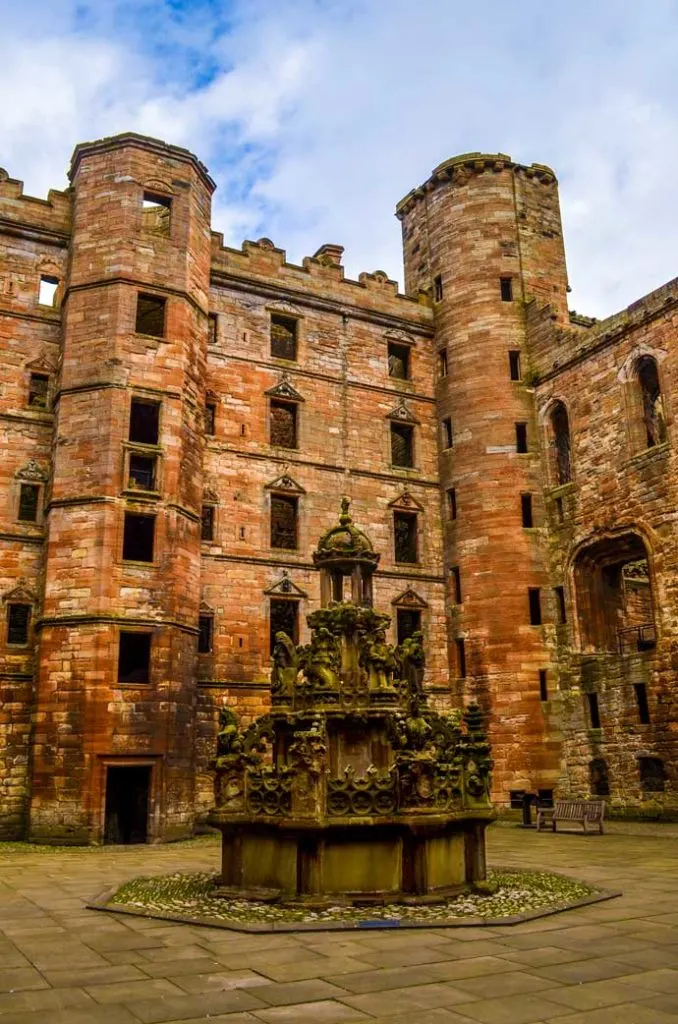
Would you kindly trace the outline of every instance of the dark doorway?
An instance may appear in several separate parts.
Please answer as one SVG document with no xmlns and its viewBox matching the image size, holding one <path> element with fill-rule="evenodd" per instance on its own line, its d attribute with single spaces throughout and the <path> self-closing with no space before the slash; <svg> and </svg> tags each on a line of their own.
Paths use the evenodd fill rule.
<svg viewBox="0 0 678 1024">
<path fill-rule="evenodd" d="M 108 844 L 125 844 L 146 843 L 148 836 L 148 822 L 150 775 L 151 770 L 149 766 L 134 767 L 107 767 L 104 842 Z"/>
</svg>

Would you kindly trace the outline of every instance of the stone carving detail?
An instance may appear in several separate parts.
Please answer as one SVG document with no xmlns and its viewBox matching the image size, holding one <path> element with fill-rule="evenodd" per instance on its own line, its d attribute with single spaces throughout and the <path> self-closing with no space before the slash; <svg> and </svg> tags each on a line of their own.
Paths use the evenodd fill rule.
<svg viewBox="0 0 678 1024">
<path fill-rule="evenodd" d="M 280 381 L 264 393 L 270 397 L 277 398 L 300 403 L 305 401 L 301 394 L 298 392 L 291 382 L 287 373 L 283 371 Z"/>
<path fill-rule="evenodd" d="M 35 459 L 31 459 L 17 472 L 16 477 L 19 479 L 44 482 L 48 480 L 48 473 Z"/>
<path fill-rule="evenodd" d="M 404 402 L 401 403 L 387 414 L 387 419 L 414 424 L 418 424 L 419 420 L 414 415 Z"/>
</svg>

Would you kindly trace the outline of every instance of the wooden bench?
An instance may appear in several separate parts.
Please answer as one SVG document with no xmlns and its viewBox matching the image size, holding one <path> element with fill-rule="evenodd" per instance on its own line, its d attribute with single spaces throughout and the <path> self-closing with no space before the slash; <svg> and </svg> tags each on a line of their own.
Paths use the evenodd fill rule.
<svg viewBox="0 0 678 1024">
<path fill-rule="evenodd" d="M 556 800 L 554 808 L 539 808 L 537 812 L 537 831 L 550 825 L 553 831 L 556 831 L 557 822 L 573 822 L 582 824 L 584 833 L 587 833 L 587 825 L 597 826 L 600 834 L 603 834 L 603 822 L 605 807 L 605 801 L 595 800 L 571 799 L 573 800 Z"/>
</svg>

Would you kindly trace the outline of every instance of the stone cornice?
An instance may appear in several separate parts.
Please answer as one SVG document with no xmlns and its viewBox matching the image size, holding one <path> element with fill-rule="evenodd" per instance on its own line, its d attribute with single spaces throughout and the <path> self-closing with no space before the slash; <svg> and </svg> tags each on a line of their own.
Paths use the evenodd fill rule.
<svg viewBox="0 0 678 1024">
<path fill-rule="evenodd" d="M 81 160 L 86 156 L 118 150 L 123 148 L 134 147 L 159 156 L 181 161 L 190 165 L 200 177 L 211 194 L 216 189 L 216 184 L 209 174 L 205 165 L 187 149 L 166 143 L 164 141 L 133 132 L 126 132 L 120 134 L 76 145 L 71 158 L 71 163 L 68 175 L 70 182 L 74 180 Z"/>
<path fill-rule="evenodd" d="M 69 233 L 43 227 L 39 227 L 22 221 L 13 221 L 0 217 L 0 233 L 12 237 L 24 238 L 42 245 L 49 245 L 61 248 L 68 248 L 70 237 Z"/>
<path fill-rule="evenodd" d="M 123 614 L 117 615 L 85 615 L 43 616 L 37 619 L 35 625 L 35 630 L 47 627 L 66 627 L 71 628 L 75 626 L 98 624 L 107 625 L 146 627 L 173 627 L 197 637 L 199 629 L 174 619 L 155 619 L 144 617 L 136 617 Z"/>
</svg>

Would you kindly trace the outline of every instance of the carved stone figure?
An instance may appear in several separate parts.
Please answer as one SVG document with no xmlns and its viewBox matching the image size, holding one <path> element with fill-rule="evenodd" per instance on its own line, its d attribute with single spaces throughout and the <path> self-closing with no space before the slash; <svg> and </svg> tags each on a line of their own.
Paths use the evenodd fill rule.
<svg viewBox="0 0 678 1024">
<path fill-rule="evenodd" d="M 397 649 L 396 654 L 399 662 L 400 678 L 406 685 L 410 695 L 420 695 L 423 691 L 423 679 L 425 664 L 425 655 L 423 643 L 423 634 L 419 630 L 407 638 Z"/>
<path fill-rule="evenodd" d="M 219 728 L 217 734 L 217 754 L 216 761 L 217 767 L 221 767 L 232 762 L 234 758 L 240 757 L 244 754 L 243 738 L 240 730 L 239 719 L 229 707 L 224 706 L 219 710 Z"/>
<path fill-rule="evenodd" d="M 275 643 L 272 656 L 273 666 L 271 674 L 271 692 L 274 699 L 283 700 L 290 699 L 293 695 L 299 668 L 299 660 L 296 647 L 290 637 L 284 631 L 280 631 L 275 634 Z"/>
</svg>

